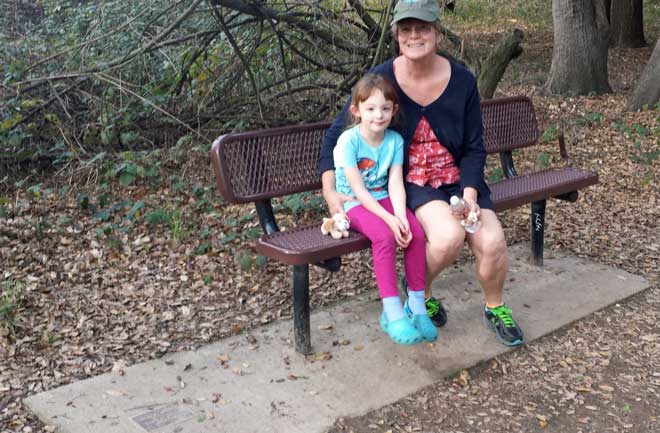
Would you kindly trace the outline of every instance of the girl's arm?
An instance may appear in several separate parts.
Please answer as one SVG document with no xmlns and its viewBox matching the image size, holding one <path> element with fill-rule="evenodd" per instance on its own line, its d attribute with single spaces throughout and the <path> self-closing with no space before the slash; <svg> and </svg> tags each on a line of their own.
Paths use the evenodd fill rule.
<svg viewBox="0 0 660 433">
<path fill-rule="evenodd" d="M 388 192 L 394 211 L 394 215 L 403 221 L 407 221 L 406 214 L 406 195 L 403 180 L 403 170 L 401 165 L 392 165 L 389 170 L 388 187 Z"/>
<path fill-rule="evenodd" d="M 344 174 L 357 200 L 368 210 L 386 222 L 388 222 L 388 218 L 393 217 L 390 213 L 385 210 L 373 197 L 368 191 L 365 186 L 359 171 L 358 167 L 344 167 Z"/>
<path fill-rule="evenodd" d="M 395 164 L 391 166 L 389 170 L 388 185 L 388 191 L 391 203 L 392 203 L 394 214 L 397 219 L 404 242 L 399 244 L 402 248 L 406 248 L 412 239 L 412 235 L 406 213 L 406 194 L 403 181 L 403 172 L 402 165 Z"/>
<path fill-rule="evenodd" d="M 368 191 L 365 186 L 359 171 L 358 167 L 344 167 L 344 174 L 352 191 L 360 203 L 368 210 L 383 220 L 394 234 L 397 244 L 405 248 L 409 242 L 406 239 L 406 235 L 403 231 L 398 218 L 390 213 L 378 203 Z"/>
</svg>

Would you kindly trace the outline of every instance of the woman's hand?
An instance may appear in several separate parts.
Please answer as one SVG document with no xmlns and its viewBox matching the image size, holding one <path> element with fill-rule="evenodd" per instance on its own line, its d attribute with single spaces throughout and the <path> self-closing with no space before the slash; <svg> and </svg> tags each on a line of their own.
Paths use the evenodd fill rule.
<svg viewBox="0 0 660 433">
<path fill-rule="evenodd" d="M 466 218 L 468 216 L 470 212 L 474 212 L 478 220 L 480 217 L 480 208 L 476 200 L 465 196 L 464 200 L 466 205 L 465 214 Z"/>
<path fill-rule="evenodd" d="M 345 194 L 337 192 L 337 191 L 333 189 L 331 190 L 323 190 L 323 195 L 329 210 L 331 216 L 337 213 L 344 215 L 346 215 L 343 206 L 345 202 L 354 200 L 356 199 Z"/>
</svg>

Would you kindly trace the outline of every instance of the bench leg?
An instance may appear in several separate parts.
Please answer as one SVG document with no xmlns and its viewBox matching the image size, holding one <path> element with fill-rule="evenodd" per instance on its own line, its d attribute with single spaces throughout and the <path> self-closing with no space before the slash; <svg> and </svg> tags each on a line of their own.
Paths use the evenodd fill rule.
<svg viewBox="0 0 660 433">
<path fill-rule="evenodd" d="M 546 200 L 532 202 L 531 208 L 532 212 L 531 217 L 531 232 L 532 254 L 531 260 L 532 264 L 539 266 L 543 265 L 544 232 L 545 211 L 546 204 Z"/>
<path fill-rule="evenodd" d="M 295 345 L 296 351 L 304 355 L 311 354 L 310 323 L 309 292 L 309 265 L 293 265 L 293 287 L 294 329 Z"/>
</svg>

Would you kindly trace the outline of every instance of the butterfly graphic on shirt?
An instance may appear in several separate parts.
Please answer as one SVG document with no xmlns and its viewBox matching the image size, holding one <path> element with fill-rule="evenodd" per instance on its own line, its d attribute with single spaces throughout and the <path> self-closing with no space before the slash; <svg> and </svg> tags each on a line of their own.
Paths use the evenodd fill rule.
<svg viewBox="0 0 660 433">
<path fill-rule="evenodd" d="M 378 162 L 369 158 L 364 157 L 358 159 L 357 167 L 360 172 L 366 188 L 371 191 L 383 191 L 386 184 L 387 179 L 379 180 L 378 175 Z"/>
</svg>

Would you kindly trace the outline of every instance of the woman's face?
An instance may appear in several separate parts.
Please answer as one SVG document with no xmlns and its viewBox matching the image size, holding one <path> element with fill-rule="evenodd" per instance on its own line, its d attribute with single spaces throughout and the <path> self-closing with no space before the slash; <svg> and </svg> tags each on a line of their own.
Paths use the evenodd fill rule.
<svg viewBox="0 0 660 433">
<path fill-rule="evenodd" d="M 397 39 L 400 48 L 401 54 L 410 59 L 419 59 L 435 54 L 438 40 L 438 35 L 433 23 L 423 21 L 415 19 L 406 19 L 397 23 Z"/>
</svg>

